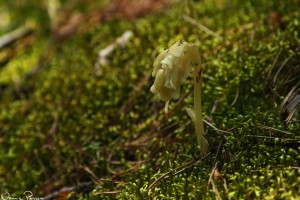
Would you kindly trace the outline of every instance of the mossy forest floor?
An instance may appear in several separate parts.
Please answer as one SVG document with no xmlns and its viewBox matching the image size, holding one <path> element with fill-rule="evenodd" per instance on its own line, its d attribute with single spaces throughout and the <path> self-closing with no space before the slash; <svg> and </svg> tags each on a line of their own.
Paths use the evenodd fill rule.
<svg viewBox="0 0 300 200">
<path fill-rule="evenodd" d="M 18 1 L 0 1 L 1 35 L 8 34 L 25 24 L 32 29 L 29 33 L 0 48 L 0 191 L 4 199 L 29 196 L 25 191 L 31 191 L 35 197 L 47 199 L 261 199 L 300 199 L 300 123 L 299 119 L 300 75 L 300 1 L 252 0 L 146 1 L 143 8 L 139 1 L 100 1 L 63 1 L 55 8 L 56 0 L 48 0 L 52 3 L 29 1 L 23 4 Z M 210 146 L 210 153 L 201 158 L 192 122 L 185 111 L 185 107 L 191 107 L 193 102 L 192 85 L 187 83 L 183 86 L 181 99 L 170 101 L 168 114 L 164 110 L 164 103 L 155 101 L 149 90 L 153 82 L 151 75 L 154 60 L 161 51 L 181 39 L 199 45 L 204 75 L 202 102 L 206 133 Z M 99 51 L 104 50 L 127 31 L 133 35 L 121 45 L 115 45 L 115 49 L 107 54 L 105 63 L 99 61 Z M 58 7 L 58 11 L 51 17 L 52 12 Z"/>
</svg>

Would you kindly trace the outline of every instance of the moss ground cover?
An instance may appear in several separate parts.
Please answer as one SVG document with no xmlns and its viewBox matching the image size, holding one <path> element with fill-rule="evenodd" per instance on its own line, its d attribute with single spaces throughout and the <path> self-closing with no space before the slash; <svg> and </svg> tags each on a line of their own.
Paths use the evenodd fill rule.
<svg viewBox="0 0 300 200">
<path fill-rule="evenodd" d="M 93 27 L 62 42 L 52 41 L 46 58 L 41 56 L 49 44 L 47 33 L 36 34 L 31 45 L 20 51 L 0 68 L 0 194 L 7 192 L 14 196 L 22 195 L 28 189 L 38 196 L 45 196 L 68 186 L 78 186 L 78 188 L 62 194 L 75 199 L 298 199 L 300 195 L 300 153 L 299 106 L 291 120 L 286 120 L 291 114 L 287 108 L 292 96 L 299 94 L 300 66 L 300 6 L 299 1 L 248 1 L 206 0 L 187 3 L 176 3 L 154 15 L 150 14 L 132 21 L 117 18 Z M 155 101 L 149 90 L 154 80 L 150 77 L 153 62 L 158 53 L 180 39 L 199 44 L 204 75 L 202 104 L 207 138 L 210 144 L 210 154 L 201 159 L 192 123 L 183 107 L 192 104 L 192 86 L 186 85 L 182 89 L 183 97 L 170 103 L 168 113 L 164 113 L 164 103 Z M 101 73 L 95 73 L 98 52 L 128 30 L 132 30 L 133 36 L 125 46 L 116 48 L 108 57 L 109 62 L 101 67 Z M 28 80 L 25 74 L 40 61 L 44 67 Z M 81 183 L 89 183 L 90 187 L 82 190 Z"/>
</svg>

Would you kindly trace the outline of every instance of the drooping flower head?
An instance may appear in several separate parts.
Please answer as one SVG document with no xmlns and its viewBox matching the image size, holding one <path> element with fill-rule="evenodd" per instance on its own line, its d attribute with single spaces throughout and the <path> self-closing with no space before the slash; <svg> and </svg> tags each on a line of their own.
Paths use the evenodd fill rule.
<svg viewBox="0 0 300 200">
<path fill-rule="evenodd" d="M 154 93 L 156 98 L 160 100 L 167 101 L 171 99 L 175 99 L 179 98 L 180 94 L 181 86 L 186 80 L 186 79 L 192 75 L 192 65 L 197 65 L 200 63 L 200 59 L 198 50 L 197 46 L 181 40 L 177 42 L 168 49 L 164 50 L 163 52 L 158 55 L 154 63 L 154 68 L 152 74 L 153 77 L 155 77 L 154 83 L 150 89 L 152 93 Z"/>
</svg>

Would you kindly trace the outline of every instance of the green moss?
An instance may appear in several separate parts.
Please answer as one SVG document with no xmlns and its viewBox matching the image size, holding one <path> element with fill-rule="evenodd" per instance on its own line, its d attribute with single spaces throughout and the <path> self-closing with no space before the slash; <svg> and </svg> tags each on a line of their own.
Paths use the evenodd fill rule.
<svg viewBox="0 0 300 200">
<path fill-rule="evenodd" d="M 43 51 L 43 47 L 46 43 L 43 41 L 36 44 L 32 47 L 28 49 L 21 50 L 16 58 L 9 62 L 6 66 L 1 68 L 0 71 L 0 84 L 13 84 L 19 85 L 22 80 L 22 76 L 35 66 L 38 60 L 41 51 Z"/>
<path fill-rule="evenodd" d="M 299 152 L 300 135 L 299 118 L 286 122 L 280 109 L 280 105 L 285 97 L 297 83 L 299 75 L 300 18 L 295 2 L 255 1 L 246 2 L 221 0 L 194 2 L 193 10 L 187 8 L 185 4 L 176 3 L 164 11 L 137 19 L 134 23 L 118 19 L 102 24 L 75 36 L 61 44 L 56 44 L 48 59 L 43 62 L 44 68 L 31 79 L 22 79 L 26 72 L 32 68 L 42 54 L 45 38 L 17 56 L 1 69 L 0 82 L 6 86 L 0 97 L 0 171 L 1 193 L 8 191 L 15 196 L 29 190 L 40 195 L 47 194 L 63 187 L 99 178 L 92 191 L 72 193 L 74 198 L 87 199 L 217 199 L 217 195 L 208 182 L 213 167 L 218 160 L 218 169 L 226 181 L 214 180 L 220 196 L 225 199 L 299 199 Z M 192 124 L 183 107 L 192 106 L 191 85 L 185 85 L 182 91 L 184 98 L 170 102 L 169 113 L 165 115 L 163 103 L 154 101 L 149 89 L 153 79 L 149 77 L 155 57 L 160 51 L 180 39 L 187 39 L 190 43 L 200 41 L 200 48 L 204 72 L 203 105 L 204 118 L 221 132 L 206 124 L 206 135 L 210 143 L 211 153 L 204 159 L 200 161 L 200 151 L 197 146 Z M 118 48 L 108 57 L 109 61 L 105 66 L 101 66 L 102 74 L 95 73 L 95 67 L 98 51 L 104 48 L 127 30 L 133 30 L 134 36 L 125 47 Z M 223 38 L 215 38 L 188 22 L 182 16 L 193 13 L 198 22 L 206 26 Z M 282 17 L 278 22 L 274 22 L 270 16 L 273 11 Z M 281 66 L 285 67 L 278 74 Z"/>
</svg>

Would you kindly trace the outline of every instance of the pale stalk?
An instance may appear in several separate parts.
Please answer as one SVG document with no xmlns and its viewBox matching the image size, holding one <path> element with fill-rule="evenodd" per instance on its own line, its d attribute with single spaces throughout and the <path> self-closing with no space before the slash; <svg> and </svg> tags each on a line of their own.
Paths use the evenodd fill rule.
<svg viewBox="0 0 300 200">
<path fill-rule="evenodd" d="M 193 79 L 194 77 L 194 106 L 195 120 L 194 122 L 195 126 L 195 130 L 198 142 L 198 143 L 200 146 L 202 155 L 207 153 L 208 151 L 208 144 L 204 136 L 204 129 L 202 115 L 201 95 L 202 85 L 202 72 L 200 66 L 200 64 L 194 66 Z"/>
</svg>

